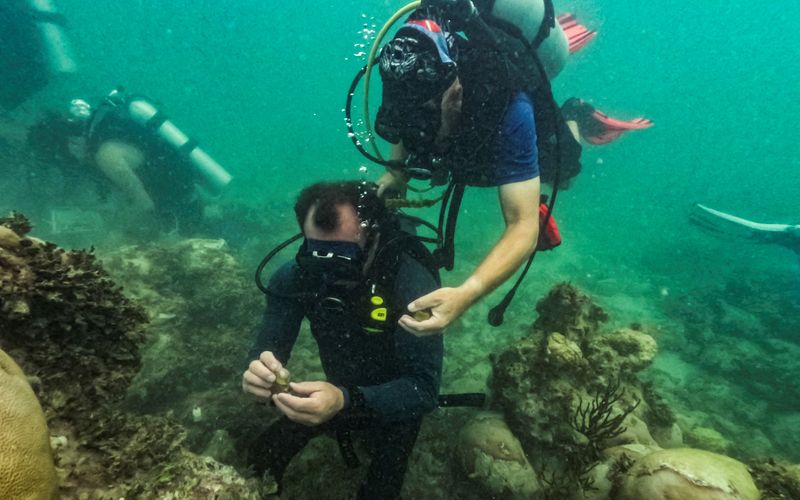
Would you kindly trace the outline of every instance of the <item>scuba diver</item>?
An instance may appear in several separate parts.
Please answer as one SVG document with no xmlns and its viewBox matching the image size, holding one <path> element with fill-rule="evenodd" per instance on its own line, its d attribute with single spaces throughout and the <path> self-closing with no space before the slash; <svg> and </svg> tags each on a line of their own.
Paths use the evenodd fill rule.
<svg viewBox="0 0 800 500">
<path fill-rule="evenodd" d="M 717 233 L 729 235 L 736 235 L 751 239 L 756 242 L 780 245 L 792 251 L 800 258 L 800 224 L 796 225 L 769 223 L 758 223 L 707 207 L 700 204 L 695 204 L 694 209 L 690 215 L 691 222 L 707 230 Z"/>
<path fill-rule="evenodd" d="M 230 174 L 200 148 L 147 99 L 141 96 L 128 94 L 120 87 L 113 91 L 96 107 L 81 99 L 72 100 L 68 115 L 51 112 L 28 130 L 28 145 L 41 159 L 58 162 L 66 168 L 94 177 L 102 187 L 109 185 L 125 195 L 140 226 L 146 230 L 155 227 L 163 231 L 177 230 L 184 235 L 202 228 L 204 206 L 195 186 L 204 186 L 214 193 L 222 190 L 231 180 Z"/>
<path fill-rule="evenodd" d="M 249 455 L 255 472 L 263 478 L 276 480 L 279 490 L 283 474 L 291 459 L 314 437 L 326 432 L 335 433 L 345 463 L 355 468 L 359 460 L 352 447 L 352 437 L 362 437 L 371 456 L 366 481 L 359 490 L 359 499 L 393 499 L 399 497 L 406 468 L 423 416 L 436 408 L 442 368 L 443 340 L 441 336 L 416 337 L 398 326 L 397 320 L 412 299 L 439 287 L 438 273 L 422 243 L 400 229 L 397 217 L 389 212 L 373 187 L 367 190 L 364 182 L 317 183 L 302 190 L 293 209 L 302 234 L 286 242 L 267 256 L 256 274 L 260 275 L 265 262 L 290 243 L 302 237 L 303 242 L 294 260 L 283 265 L 272 275 L 266 288 L 257 280 L 267 297 L 266 309 L 250 354 L 252 361 L 242 377 L 243 390 L 261 402 L 272 402 L 284 416 L 269 427 L 254 443 Z M 288 382 L 287 365 L 303 319 L 309 319 L 327 381 Z"/>
<path fill-rule="evenodd" d="M 57 12 L 51 0 L 3 0 L 0 4 L 0 107 L 10 110 L 15 108 L 32 95 L 46 86 L 54 75 L 75 73 L 77 68 L 69 42 L 64 32 L 66 25 L 65 18 Z"/>
<path fill-rule="evenodd" d="M 527 259 L 528 265 L 504 300 L 490 314 L 490 324 L 497 325 L 531 263 L 535 251 L 551 248 L 559 242 L 550 242 L 539 232 L 556 232 L 551 213 L 558 189 L 580 172 L 581 137 L 591 144 L 608 144 L 627 130 L 644 129 L 653 123 L 641 118 L 628 122 L 608 117 L 580 99 L 569 99 L 561 109 L 554 101 L 549 83 L 562 69 L 567 55 L 585 45 L 593 35 L 568 15 L 556 18 L 551 0 L 425 0 L 381 51 L 378 64 L 383 87 L 382 101 L 375 122 L 375 132 L 393 145 L 386 174 L 380 179 L 381 193 L 392 191 L 404 194 L 409 178 L 428 179 L 434 184 L 450 183 L 443 197 L 440 221 L 446 220 L 444 247 L 439 249 L 440 265 L 449 270 L 453 267 L 454 252 L 452 242 L 461 199 L 465 186 L 497 187 L 506 230 L 472 275 L 458 287 L 442 288 L 411 302 L 409 311 L 430 311 L 431 318 L 420 321 L 407 314 L 400 319 L 402 327 L 417 334 L 434 334 L 442 331 L 476 302 L 508 279 Z M 548 207 L 540 203 L 541 181 L 555 186 Z"/>
</svg>

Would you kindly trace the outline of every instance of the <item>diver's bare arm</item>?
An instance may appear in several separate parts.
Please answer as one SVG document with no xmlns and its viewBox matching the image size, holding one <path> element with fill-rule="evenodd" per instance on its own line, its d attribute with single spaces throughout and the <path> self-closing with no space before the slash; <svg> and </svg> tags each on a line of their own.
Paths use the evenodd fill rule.
<svg viewBox="0 0 800 500">
<path fill-rule="evenodd" d="M 472 275 L 462 286 L 472 297 L 473 302 L 488 293 L 508 279 L 530 255 L 535 247 L 539 234 L 538 202 L 540 194 L 540 181 L 538 177 L 530 180 L 504 185 L 498 189 L 501 206 L 506 227 L 501 238 Z"/>
<path fill-rule="evenodd" d="M 144 155 L 138 148 L 119 141 L 106 141 L 99 148 L 95 156 L 95 162 L 99 170 L 119 189 L 128 196 L 135 206 L 144 211 L 150 211 L 154 210 L 154 204 L 134 170 L 144 163 Z"/>
<path fill-rule="evenodd" d="M 401 171 L 387 167 L 385 172 L 377 182 L 379 186 L 378 196 L 383 196 L 386 190 L 398 191 L 401 197 L 405 197 L 406 186 L 408 179 L 406 175 Z M 408 157 L 408 153 L 401 142 L 392 146 L 390 158 L 392 160 L 404 161 Z"/>
</svg>

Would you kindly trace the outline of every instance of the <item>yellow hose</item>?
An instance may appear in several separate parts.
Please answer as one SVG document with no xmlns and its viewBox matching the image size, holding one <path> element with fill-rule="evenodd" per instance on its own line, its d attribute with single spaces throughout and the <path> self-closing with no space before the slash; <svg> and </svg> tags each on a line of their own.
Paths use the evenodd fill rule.
<svg viewBox="0 0 800 500">
<path fill-rule="evenodd" d="M 373 135 L 369 107 L 369 91 L 373 64 L 383 39 L 386 34 L 397 21 L 407 13 L 416 9 L 421 5 L 421 0 L 415 0 L 403 7 L 395 13 L 383 27 L 376 37 L 367 60 L 365 79 L 364 102 L 364 121 L 368 140 L 372 145 L 375 155 L 383 161 L 383 157 L 378 147 Z"/>
</svg>

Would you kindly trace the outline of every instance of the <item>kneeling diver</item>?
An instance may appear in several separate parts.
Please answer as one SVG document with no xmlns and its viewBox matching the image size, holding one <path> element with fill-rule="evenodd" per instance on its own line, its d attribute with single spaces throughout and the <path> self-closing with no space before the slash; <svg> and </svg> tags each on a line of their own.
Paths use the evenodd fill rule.
<svg viewBox="0 0 800 500">
<path fill-rule="evenodd" d="M 51 112 L 41 121 L 30 128 L 28 138 L 29 146 L 44 159 L 58 162 L 68 168 L 93 167 L 85 174 L 94 176 L 125 194 L 135 211 L 142 216 L 153 216 L 162 230 L 178 229 L 182 233 L 191 232 L 202 224 L 203 207 L 195 188 L 201 184 L 213 192 L 223 189 L 231 180 L 230 174 L 200 148 L 147 99 L 141 96 L 128 94 L 119 88 L 111 92 L 96 108 L 80 98 L 72 101 L 69 116 Z M 146 226 L 152 226 L 149 222 L 142 220 Z"/>
<path fill-rule="evenodd" d="M 362 437 L 371 459 L 358 499 L 393 499 L 399 497 L 407 465 L 423 416 L 437 408 L 442 367 L 443 345 L 441 336 L 417 337 L 396 324 L 411 299 L 439 287 L 438 274 L 424 245 L 400 229 L 398 220 L 388 212 L 375 191 L 358 182 L 317 183 L 303 190 L 295 204 L 295 216 L 303 234 L 279 246 L 265 261 L 291 242 L 304 237 L 296 257 L 277 270 L 263 289 L 267 295 L 266 309 L 249 356 L 252 360 L 242 379 L 243 390 L 263 402 L 273 402 L 284 417 L 270 426 L 253 444 L 249 458 L 258 476 L 271 476 L 280 486 L 285 470 L 292 459 L 313 437 L 326 432 L 336 433 L 344 460 L 353 467 L 359 463 L 352 447 L 351 433 Z M 286 370 L 303 319 L 308 318 L 311 332 L 317 343 L 325 379 L 288 384 Z"/>
</svg>

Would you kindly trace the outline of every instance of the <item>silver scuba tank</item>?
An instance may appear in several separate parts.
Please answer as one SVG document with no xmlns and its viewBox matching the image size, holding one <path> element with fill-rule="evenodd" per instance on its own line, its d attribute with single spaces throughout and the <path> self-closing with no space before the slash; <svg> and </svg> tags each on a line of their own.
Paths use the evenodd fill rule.
<svg viewBox="0 0 800 500">
<path fill-rule="evenodd" d="M 75 73 L 77 70 L 77 65 L 73 56 L 73 52 L 69 41 L 62 27 L 58 23 L 46 20 L 37 20 L 37 24 L 47 55 L 47 59 L 50 71 L 55 74 L 60 73 Z M 48 15 L 53 15 L 57 14 L 57 10 L 52 0 L 27 0 L 31 9 L 42 14 Z"/>
<path fill-rule="evenodd" d="M 501 19 L 519 28 L 528 42 L 533 42 L 539 31 L 545 16 L 545 0 L 495 0 L 490 14 L 495 17 Z M 554 26 L 538 48 L 537 53 L 549 78 L 554 79 L 561 71 L 565 65 L 569 54 L 569 45 L 567 36 L 557 21 Z"/>
<path fill-rule="evenodd" d="M 162 123 L 154 129 L 155 133 L 172 147 L 185 153 L 192 164 L 206 181 L 208 186 L 219 192 L 231 182 L 232 176 L 218 163 L 199 147 L 173 123 L 165 118 Z M 137 97 L 131 99 L 128 105 L 128 110 L 131 116 L 138 124 L 147 127 L 153 118 L 159 113 L 157 108 L 145 99 Z"/>
</svg>

